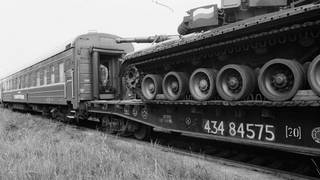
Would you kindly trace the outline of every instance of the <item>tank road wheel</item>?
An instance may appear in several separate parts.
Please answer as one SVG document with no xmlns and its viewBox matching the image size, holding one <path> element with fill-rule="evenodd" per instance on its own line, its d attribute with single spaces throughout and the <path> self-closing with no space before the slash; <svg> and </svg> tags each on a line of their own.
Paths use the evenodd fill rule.
<svg viewBox="0 0 320 180">
<path fill-rule="evenodd" d="M 189 81 L 189 89 L 191 94 L 194 99 L 201 101 L 205 101 L 210 99 L 215 93 L 216 92 L 215 87 L 215 80 L 217 72 L 217 71 L 213 69 L 201 68 L 196 70 L 192 73 L 192 74 Z"/>
<path fill-rule="evenodd" d="M 143 124 L 139 124 L 137 128 L 134 132 L 134 134 L 133 134 L 136 139 L 141 140 L 145 140 L 149 138 L 151 133 L 151 127 L 147 126 Z"/>
<path fill-rule="evenodd" d="M 315 93 L 319 96 L 320 96 L 320 55 L 318 55 L 312 62 L 309 67 L 308 72 L 308 81 L 311 88 L 314 92 Z"/>
<path fill-rule="evenodd" d="M 297 62 L 291 60 L 281 59 L 275 59 L 268 62 L 263 66 L 261 70 L 258 78 L 258 82 L 259 88 L 261 92 L 268 100 L 275 101 L 285 101 L 291 99 L 303 85 L 305 80 L 304 75 L 303 66 Z"/>
<path fill-rule="evenodd" d="M 155 99 L 156 95 L 160 93 L 161 93 L 162 89 L 161 85 L 162 81 L 162 79 L 160 75 L 148 74 L 143 79 L 141 84 L 141 88 L 143 96 L 148 100 L 150 100 Z"/>
<path fill-rule="evenodd" d="M 219 72 L 217 76 L 216 83 L 216 85 L 217 91 L 221 98 L 228 101 L 237 100 L 243 99 L 251 93 L 252 93 L 256 85 L 256 79 L 254 71 L 249 67 L 244 65 L 239 65 L 231 64 L 223 67 Z"/>
<path fill-rule="evenodd" d="M 162 84 L 163 92 L 166 98 L 173 101 L 173 100 L 177 100 L 183 98 L 186 93 L 187 89 L 187 85 L 188 81 L 187 74 L 182 72 L 171 72 L 167 73 L 163 80 Z"/>
</svg>

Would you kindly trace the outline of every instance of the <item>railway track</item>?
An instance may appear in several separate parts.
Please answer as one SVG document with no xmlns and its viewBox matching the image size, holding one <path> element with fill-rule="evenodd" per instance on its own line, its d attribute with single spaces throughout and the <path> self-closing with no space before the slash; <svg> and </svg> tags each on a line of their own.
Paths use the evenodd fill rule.
<svg viewBox="0 0 320 180">
<path fill-rule="evenodd" d="M 178 136 L 175 134 L 169 134 L 158 132 L 153 132 L 152 137 L 146 141 L 140 141 L 135 139 L 130 136 L 124 137 L 120 137 L 117 135 L 111 135 L 119 138 L 119 140 L 137 144 L 144 146 L 154 146 L 164 152 L 168 152 L 177 154 L 219 164 L 258 172 L 275 176 L 286 179 L 319 179 L 320 177 L 319 165 L 316 163 L 320 160 L 310 156 L 291 153 L 242 145 L 236 145 L 228 143 L 213 141 L 209 141 L 201 139 L 183 136 Z M 71 125 L 75 128 L 86 131 L 101 130 L 97 122 L 89 122 L 79 125 L 81 126 Z"/>
</svg>

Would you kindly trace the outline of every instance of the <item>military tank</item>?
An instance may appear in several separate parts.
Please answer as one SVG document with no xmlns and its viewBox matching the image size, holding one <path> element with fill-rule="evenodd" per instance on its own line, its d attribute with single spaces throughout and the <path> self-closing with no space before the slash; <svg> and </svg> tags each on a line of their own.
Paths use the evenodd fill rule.
<svg viewBox="0 0 320 180">
<path fill-rule="evenodd" d="M 164 38 L 148 48 L 125 55 L 123 66 L 127 87 L 146 101 L 175 101 L 179 100 L 210 101 L 226 101 L 223 103 L 264 103 L 268 102 L 282 104 L 286 102 L 304 104 L 318 103 L 320 92 L 320 52 L 319 45 L 320 29 L 320 5 L 318 1 L 306 0 L 295 1 L 285 0 L 222 0 L 220 9 L 217 5 L 209 5 L 190 10 L 178 28 L 179 36 Z M 121 39 L 131 42 L 138 39 Z M 154 37 L 148 42 L 156 42 Z"/>
</svg>

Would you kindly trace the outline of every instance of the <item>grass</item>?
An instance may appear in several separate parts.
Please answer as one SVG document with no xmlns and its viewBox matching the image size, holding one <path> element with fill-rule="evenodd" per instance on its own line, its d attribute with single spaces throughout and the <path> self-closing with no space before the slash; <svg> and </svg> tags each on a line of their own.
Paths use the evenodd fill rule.
<svg viewBox="0 0 320 180">
<path fill-rule="evenodd" d="M 89 131 L 79 130 L 54 121 L 35 116 L 29 114 L 17 113 L 4 109 L 0 109 L 0 179 L 109 179 L 127 179 L 131 180 L 148 179 L 162 180 L 163 179 L 197 179 L 201 180 L 212 179 L 269 179 L 274 177 L 267 175 L 259 175 L 253 172 L 202 161 L 159 151 L 154 147 L 143 147 L 145 146 L 130 143 L 97 131 Z"/>
</svg>

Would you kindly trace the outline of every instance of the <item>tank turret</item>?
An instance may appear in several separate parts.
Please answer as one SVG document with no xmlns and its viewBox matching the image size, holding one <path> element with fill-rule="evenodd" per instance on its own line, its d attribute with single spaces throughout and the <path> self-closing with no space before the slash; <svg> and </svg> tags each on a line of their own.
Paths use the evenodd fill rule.
<svg viewBox="0 0 320 180">
<path fill-rule="evenodd" d="M 171 39 L 177 38 L 179 36 L 175 35 L 157 35 L 153 36 L 142 37 L 126 38 L 120 38 L 116 39 L 116 42 L 119 43 L 133 43 L 131 42 L 138 43 L 156 43 L 164 41 Z"/>
<path fill-rule="evenodd" d="M 186 12 L 188 15 L 184 17 L 182 22 L 178 28 L 178 32 L 180 35 L 184 35 L 195 32 L 199 32 L 208 30 L 213 28 L 232 23 L 250 18 L 255 16 L 277 11 L 281 8 L 298 6 L 309 2 L 313 0 L 303 0 L 299 1 L 289 0 L 221 0 L 221 9 L 216 4 L 204 6 L 192 9 Z"/>
</svg>

